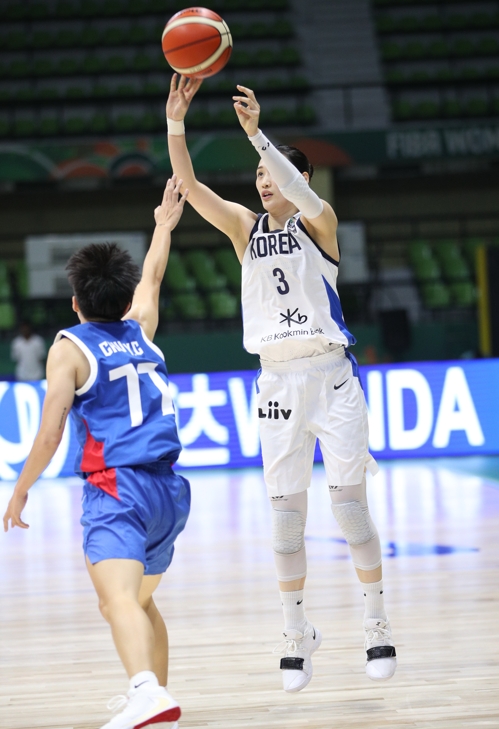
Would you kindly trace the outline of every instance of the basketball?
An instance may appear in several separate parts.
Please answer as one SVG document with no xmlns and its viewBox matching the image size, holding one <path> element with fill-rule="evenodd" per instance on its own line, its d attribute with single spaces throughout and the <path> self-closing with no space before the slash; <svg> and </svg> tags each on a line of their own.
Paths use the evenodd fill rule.
<svg viewBox="0 0 499 729">
<path fill-rule="evenodd" d="M 162 35 L 162 48 L 166 59 L 172 68 L 177 72 L 188 77 L 206 78 L 212 76 L 221 70 L 229 60 L 232 49 L 232 37 L 228 26 L 218 14 L 206 8 L 200 7 L 191 7 L 183 10 L 175 14 L 166 25 Z"/>
</svg>

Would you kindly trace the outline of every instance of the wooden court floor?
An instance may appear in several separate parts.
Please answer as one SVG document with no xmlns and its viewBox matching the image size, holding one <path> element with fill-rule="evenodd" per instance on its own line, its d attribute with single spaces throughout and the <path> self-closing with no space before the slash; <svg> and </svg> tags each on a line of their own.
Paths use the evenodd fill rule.
<svg viewBox="0 0 499 729">
<path fill-rule="evenodd" d="M 314 469 L 307 530 L 309 573 L 306 601 L 308 617 L 321 628 L 325 639 L 314 660 L 315 675 L 309 687 L 299 694 L 287 695 L 280 689 L 279 658 L 271 652 L 280 639 L 281 615 L 270 546 L 270 516 L 260 470 L 190 472 L 193 500 L 189 525 L 178 541 L 176 557 L 158 591 L 157 601 L 169 625 L 171 648 L 170 690 L 183 706 L 181 729 L 222 729 L 460 729 L 499 726 L 499 496 L 498 461 L 488 461 L 490 468 L 479 468 L 472 459 L 386 463 L 369 485 L 371 509 L 384 545 L 385 594 L 399 657 L 398 671 L 390 683 L 374 683 L 365 677 L 362 626 L 363 599 L 344 543 L 331 514 L 323 469 Z M 113 695 L 126 692 L 127 682 L 112 645 L 110 632 L 99 613 L 81 553 L 80 484 L 78 479 L 41 482 L 33 488 L 25 515 L 32 528 L 0 535 L 0 729 L 97 729 L 111 717 L 105 705 Z M 4 510 L 12 485 L 1 483 L 0 508 Z"/>
</svg>

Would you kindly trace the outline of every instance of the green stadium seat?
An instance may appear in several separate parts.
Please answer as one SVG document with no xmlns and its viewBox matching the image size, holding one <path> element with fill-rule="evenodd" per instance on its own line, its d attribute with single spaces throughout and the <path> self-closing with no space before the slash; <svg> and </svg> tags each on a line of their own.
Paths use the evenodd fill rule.
<svg viewBox="0 0 499 729">
<path fill-rule="evenodd" d="M 106 60 L 105 65 L 107 71 L 112 72 L 125 72 L 128 68 L 128 62 L 125 56 L 118 55 L 114 55 Z"/>
<path fill-rule="evenodd" d="M 28 3 L 24 2 L 14 2 L 9 5 L 6 12 L 6 19 L 15 21 L 19 20 L 24 20 L 28 17 L 29 7 Z"/>
<path fill-rule="evenodd" d="M 122 4 L 121 0 L 105 0 L 100 6 L 100 15 L 105 16 L 117 16 L 121 15 L 122 8 Z"/>
<path fill-rule="evenodd" d="M 42 49 L 51 48 L 53 44 L 53 33 L 45 30 L 35 30 L 31 38 L 31 46 L 36 49 Z"/>
<path fill-rule="evenodd" d="M 386 15 L 376 18 L 376 28 L 379 33 L 394 32 L 397 28 L 397 22 L 393 17 Z"/>
<path fill-rule="evenodd" d="M 214 292 L 207 295 L 209 310 L 212 318 L 216 319 L 235 318 L 239 313 L 239 303 L 235 296 L 226 290 Z"/>
<path fill-rule="evenodd" d="M 404 120 L 413 118 L 415 114 L 412 103 L 408 101 L 402 100 L 396 100 L 393 104 L 393 115 L 396 120 Z"/>
<path fill-rule="evenodd" d="M 449 49 L 452 56 L 457 57 L 467 57 L 473 55 L 475 51 L 475 45 L 470 39 L 464 38 L 460 38 L 451 44 Z"/>
<path fill-rule="evenodd" d="M 139 53 L 135 55 L 132 64 L 133 70 L 141 72 L 151 70 L 153 66 L 153 62 L 150 56 L 145 53 Z"/>
<path fill-rule="evenodd" d="M 490 28 L 494 23 L 493 15 L 485 12 L 476 12 L 468 19 L 469 25 L 475 28 Z"/>
<path fill-rule="evenodd" d="M 27 268 L 26 264 L 24 260 L 18 260 L 13 265 L 15 286 L 17 295 L 21 298 L 26 298 L 28 295 L 28 275 Z"/>
<path fill-rule="evenodd" d="M 87 47 L 92 47 L 96 46 L 99 42 L 100 35 L 96 28 L 92 26 L 86 26 L 82 31 L 80 37 L 80 45 Z"/>
<path fill-rule="evenodd" d="M 33 66 L 33 74 L 38 77 L 46 77 L 54 74 L 55 70 L 54 63 L 51 58 L 41 58 L 34 60 Z"/>
<path fill-rule="evenodd" d="M 59 122 L 57 117 L 46 117 L 41 120 L 38 127 L 38 131 L 40 135 L 45 136 L 54 136 L 58 133 L 59 129 Z"/>
<path fill-rule="evenodd" d="M 13 305 L 9 302 L 0 303 L 0 330 L 6 331 L 14 328 L 16 323 L 16 319 L 15 312 Z"/>
<path fill-rule="evenodd" d="M 170 251 L 169 257 L 164 279 L 168 290 L 174 293 L 191 293 L 195 291 L 196 287 L 195 280 L 189 276 L 185 265 L 180 255 L 177 251 Z"/>
<path fill-rule="evenodd" d="M 413 83 L 428 83 L 431 78 L 429 71 L 425 70 L 418 70 L 411 73 L 409 77 L 409 81 Z"/>
<path fill-rule="evenodd" d="M 265 123 L 271 125 L 285 125 L 293 122 L 297 115 L 292 111 L 283 107 L 275 107 L 267 111 L 264 116 Z"/>
<path fill-rule="evenodd" d="M 486 245 L 486 241 L 481 238 L 473 237 L 475 238 L 470 238 L 464 241 L 463 250 L 466 259 L 473 273 L 476 269 L 476 254 L 478 247 Z"/>
<path fill-rule="evenodd" d="M 123 113 L 118 116 L 115 120 L 113 126 L 115 130 L 120 133 L 129 133 L 137 129 L 139 123 L 137 119 L 134 115 L 127 113 Z"/>
<path fill-rule="evenodd" d="M 309 105 L 300 105 L 297 109 L 295 119 L 298 124 L 303 125 L 313 124 L 316 120 L 317 117 L 315 109 Z"/>
<path fill-rule="evenodd" d="M 289 81 L 289 86 L 294 89 L 303 90 L 309 88 L 310 84 L 307 78 L 303 76 L 292 76 Z"/>
<path fill-rule="evenodd" d="M 4 47 L 10 50 L 20 50 L 24 48 L 28 45 L 28 38 L 25 32 L 19 31 L 11 31 L 2 39 Z"/>
<path fill-rule="evenodd" d="M 486 78 L 491 79 L 499 79 L 499 65 L 495 66 L 492 66 L 486 69 L 485 74 Z"/>
<path fill-rule="evenodd" d="M 463 14 L 454 14 L 447 17 L 447 27 L 451 29 L 456 30 L 466 29 L 468 24 L 469 20 L 467 16 Z"/>
<path fill-rule="evenodd" d="M 208 128 L 213 125 L 214 121 L 213 117 L 206 109 L 202 108 L 203 109 L 197 109 L 192 112 L 190 116 L 190 125 L 194 128 Z"/>
<path fill-rule="evenodd" d="M 44 2 L 34 2 L 29 5 L 29 11 L 30 17 L 34 20 L 39 20 L 47 17 L 50 13 L 50 9 L 48 4 Z"/>
<path fill-rule="evenodd" d="M 433 255 L 431 247 L 427 241 L 423 240 L 417 240 L 411 242 L 409 246 L 408 257 L 417 280 L 421 282 L 428 281 L 437 281 L 440 277 L 440 268 Z"/>
<path fill-rule="evenodd" d="M 461 282 L 452 283 L 449 287 L 452 300 L 455 305 L 465 307 L 472 307 L 476 302 L 477 297 L 475 286 L 469 281 L 463 281 Z"/>
<path fill-rule="evenodd" d="M 29 137 L 34 135 L 36 130 L 34 120 L 30 119 L 19 119 L 14 122 L 13 127 L 13 131 L 15 136 L 20 137 Z"/>
<path fill-rule="evenodd" d="M 165 123 L 163 117 L 157 114 L 150 112 L 146 112 L 142 117 L 139 122 L 139 126 L 140 130 L 150 133 L 163 128 Z"/>
<path fill-rule="evenodd" d="M 127 38 L 125 33 L 123 29 L 117 26 L 108 28 L 102 33 L 101 39 L 101 43 L 107 46 L 118 45 L 124 43 Z"/>
<path fill-rule="evenodd" d="M 27 59 L 23 58 L 21 58 L 11 61 L 8 67 L 8 75 L 14 78 L 18 78 L 22 77 L 29 76 L 31 72 L 31 65 Z"/>
<path fill-rule="evenodd" d="M 202 250 L 193 250 L 185 254 L 185 259 L 190 271 L 194 277 L 198 288 L 202 291 L 208 292 L 224 288 L 227 282 L 226 278 L 216 270 L 214 259 L 209 254 Z"/>
<path fill-rule="evenodd" d="M 471 99 L 463 105 L 463 111 L 466 115 L 471 116 L 484 116 L 488 114 L 489 108 L 489 104 L 487 100 L 483 99 Z"/>
<path fill-rule="evenodd" d="M 451 281 L 469 279 L 469 269 L 462 255 L 457 241 L 451 240 L 444 241 L 440 241 L 434 245 L 435 254 L 441 267 L 444 278 Z"/>
<path fill-rule="evenodd" d="M 129 83 L 122 83 L 117 85 L 114 91 L 116 95 L 125 97 L 129 97 L 129 98 L 134 96 L 138 94 L 137 88 L 133 85 Z"/>
<path fill-rule="evenodd" d="M 128 2 L 123 6 L 122 11 L 127 13 L 129 15 L 146 15 L 149 10 L 149 5 L 148 0 L 128 0 Z"/>
<path fill-rule="evenodd" d="M 37 98 L 45 100 L 51 100 L 59 98 L 59 88 L 49 86 L 46 86 L 38 88 L 37 93 Z"/>
<path fill-rule="evenodd" d="M 404 58 L 415 60 L 422 59 L 427 55 L 427 51 L 426 47 L 422 42 L 418 41 L 410 41 L 404 46 L 402 51 Z"/>
<path fill-rule="evenodd" d="M 420 22 L 420 26 L 422 31 L 436 31 L 442 29 L 442 21 L 441 16 L 434 14 L 422 18 Z"/>
<path fill-rule="evenodd" d="M 149 30 L 143 26 L 134 24 L 130 30 L 128 36 L 128 43 L 133 44 L 142 44 L 150 40 L 151 40 Z"/>
<path fill-rule="evenodd" d="M 406 16 L 399 19 L 397 23 L 397 30 L 400 32 L 414 32 L 420 28 L 420 19 L 415 16 Z"/>
<path fill-rule="evenodd" d="M 499 115 L 499 97 L 496 98 L 491 101 L 491 107 L 493 112 L 495 115 Z"/>
<path fill-rule="evenodd" d="M 249 25 L 247 29 L 247 37 L 254 38 L 263 38 L 268 37 L 269 33 L 269 27 L 267 23 L 261 22 L 254 22 Z"/>
<path fill-rule="evenodd" d="M 206 305 L 200 295 L 196 293 L 177 294 L 172 298 L 176 311 L 181 318 L 187 320 L 201 320 L 206 319 L 207 315 Z"/>
<path fill-rule="evenodd" d="M 94 17 L 100 15 L 100 5 L 97 4 L 96 0 L 86 0 L 80 4 L 80 12 L 82 16 L 87 18 Z"/>
<path fill-rule="evenodd" d="M 60 48 L 72 48 L 76 46 L 80 45 L 80 34 L 74 30 L 70 29 L 65 29 L 58 32 L 55 37 L 53 41 L 54 45 Z"/>
<path fill-rule="evenodd" d="M 288 21 L 284 20 L 280 20 L 268 27 L 268 36 L 278 38 L 290 38 L 294 36 L 294 30 L 293 25 Z"/>
<path fill-rule="evenodd" d="M 276 54 L 272 49 L 264 48 L 253 55 L 253 65 L 257 66 L 261 66 L 269 68 L 277 64 L 282 63 L 281 57 L 284 51 Z"/>
<path fill-rule="evenodd" d="M 73 17 L 79 13 L 79 4 L 70 0 L 59 0 L 56 5 L 55 10 L 56 15 L 60 18 L 69 18 Z"/>
<path fill-rule="evenodd" d="M 72 85 L 67 88 L 65 94 L 66 97 L 72 99 L 79 99 L 83 98 L 87 95 L 87 91 L 84 86 L 76 85 Z"/>
<path fill-rule="evenodd" d="M 499 55 L 499 40 L 490 36 L 489 38 L 484 38 L 479 41 L 476 46 L 476 50 L 482 55 Z"/>
<path fill-rule="evenodd" d="M 85 118 L 77 116 L 71 116 L 66 119 L 63 124 L 63 129 L 66 134 L 75 135 L 84 134 L 88 127 L 88 124 Z"/>
<path fill-rule="evenodd" d="M 430 309 L 434 309 L 447 308 L 450 303 L 450 294 L 448 288 L 441 282 L 425 283 L 421 288 L 421 294 L 424 306 Z"/>
<path fill-rule="evenodd" d="M 403 55 L 402 49 L 399 43 L 391 42 L 384 42 L 381 46 L 381 54 L 382 58 L 386 61 L 402 59 Z"/>
<path fill-rule="evenodd" d="M 298 50 L 292 47 L 288 47 L 276 54 L 276 62 L 288 66 L 295 66 L 301 64 L 301 57 Z"/>
<path fill-rule="evenodd" d="M 12 98 L 12 94 L 10 90 L 5 88 L 1 88 L 3 89 L 0 89 L 0 103 L 8 103 L 8 101 Z"/>
<path fill-rule="evenodd" d="M 83 73 L 90 74 L 98 73 L 106 70 L 106 64 L 102 59 L 97 56 L 88 56 L 83 60 L 81 69 Z"/>
<path fill-rule="evenodd" d="M 0 262 L 0 300 L 6 300 L 10 299 L 12 293 L 11 289 L 9 271 L 7 266 L 4 262 Z"/>
<path fill-rule="evenodd" d="M 423 101 L 415 105 L 415 111 L 416 115 L 420 118 L 429 119 L 438 117 L 440 114 L 440 105 L 434 101 L 428 100 L 427 101 Z"/>
<path fill-rule="evenodd" d="M 481 77 L 482 73 L 478 68 L 469 66 L 460 70 L 459 77 L 464 80 L 473 81 Z"/>
<path fill-rule="evenodd" d="M 213 122 L 217 127 L 238 127 L 239 123 L 236 115 L 233 109 L 223 109 L 218 112 L 214 117 Z"/>
<path fill-rule="evenodd" d="M 232 53 L 229 63 L 231 65 L 239 67 L 252 66 L 252 55 L 246 51 L 234 50 Z"/>
<path fill-rule="evenodd" d="M 239 292 L 241 285 L 241 266 L 234 251 L 228 248 L 223 248 L 214 252 L 213 257 L 218 268 L 225 276 L 230 287 Z"/>
<path fill-rule="evenodd" d="M 66 75 L 71 75 L 78 74 L 80 70 L 81 64 L 77 58 L 68 57 L 60 60 L 56 67 L 58 74 L 68 76 Z"/>
<path fill-rule="evenodd" d="M 26 86 L 17 90 L 15 94 L 15 99 L 22 101 L 29 101 L 35 99 L 35 94 L 34 90 L 30 87 Z"/>
<path fill-rule="evenodd" d="M 449 49 L 447 43 L 443 40 L 436 40 L 429 43 L 427 49 L 427 53 L 429 57 L 434 58 L 442 58 L 446 57 L 449 53 Z"/>
<path fill-rule="evenodd" d="M 460 102 L 454 99 L 445 100 L 442 106 L 443 115 L 450 118 L 455 118 L 460 116 L 462 112 L 462 108 Z"/>
<path fill-rule="evenodd" d="M 100 82 L 93 85 L 93 95 L 100 98 L 106 97 L 111 95 L 111 90 L 109 86 L 104 83 Z"/>
<path fill-rule="evenodd" d="M 106 133 L 109 129 L 109 120 L 106 114 L 100 113 L 96 113 L 90 121 L 89 126 L 89 131 L 93 133 L 100 134 Z"/>
</svg>

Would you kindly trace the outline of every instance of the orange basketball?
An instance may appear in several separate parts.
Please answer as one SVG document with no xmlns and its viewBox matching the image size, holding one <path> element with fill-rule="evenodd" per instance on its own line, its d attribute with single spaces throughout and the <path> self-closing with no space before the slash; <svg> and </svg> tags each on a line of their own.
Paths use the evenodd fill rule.
<svg viewBox="0 0 499 729">
<path fill-rule="evenodd" d="M 162 35 L 162 48 L 166 59 L 170 65 L 176 72 L 189 77 L 206 78 L 219 72 L 226 64 L 230 57 L 232 49 L 232 39 L 230 31 L 224 20 L 216 13 L 206 8 L 200 7 L 191 7 L 183 10 L 175 14 L 166 25 Z"/>
</svg>

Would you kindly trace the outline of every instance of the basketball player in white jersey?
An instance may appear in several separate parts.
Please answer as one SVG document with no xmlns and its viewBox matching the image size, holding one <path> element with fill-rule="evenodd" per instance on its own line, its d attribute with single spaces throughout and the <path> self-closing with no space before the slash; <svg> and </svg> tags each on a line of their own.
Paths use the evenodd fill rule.
<svg viewBox="0 0 499 729">
<path fill-rule="evenodd" d="M 377 466 L 368 451 L 368 428 L 366 406 L 355 359 L 347 349 L 356 341 L 345 326 L 336 286 L 340 253 L 336 237 L 337 219 L 333 209 L 310 189 L 309 182 L 313 170 L 305 156 L 295 148 L 275 147 L 258 128 L 260 108 L 252 90 L 238 85 L 239 96 L 233 96 L 235 112 L 250 141 L 260 155 L 255 182 L 265 213 L 261 216 L 238 204 L 224 200 L 196 179 L 185 141 L 184 117 L 201 81 L 173 75 L 167 108 L 169 152 L 174 172 L 189 189 L 189 202 L 201 215 L 231 239 L 242 266 L 242 302 L 245 349 L 260 356 L 262 368 L 257 384 L 264 474 L 273 513 L 273 548 L 285 623 L 281 665 L 284 691 L 297 692 L 306 687 L 312 676 L 311 656 L 321 643 L 321 634 L 306 618 L 304 608 L 304 586 L 307 569 L 304 536 L 307 513 L 307 490 L 310 485 L 316 439 L 320 441 L 334 514 L 348 543 L 365 599 L 364 625 L 367 675 L 376 681 L 391 678 L 396 670 L 396 654 L 384 605 L 380 541 L 367 507 L 365 469 L 376 472 Z"/>
</svg>

